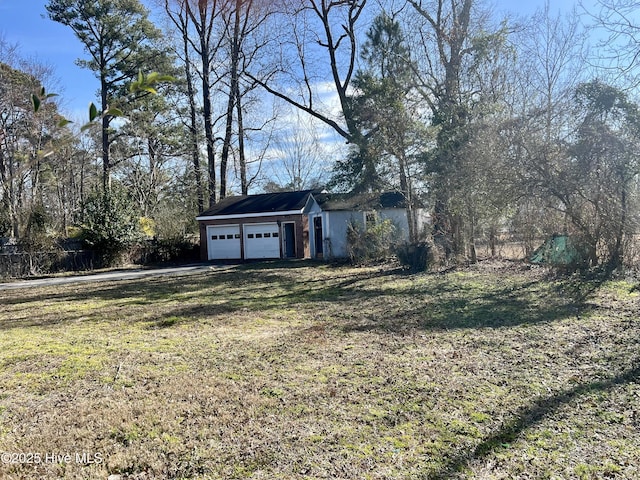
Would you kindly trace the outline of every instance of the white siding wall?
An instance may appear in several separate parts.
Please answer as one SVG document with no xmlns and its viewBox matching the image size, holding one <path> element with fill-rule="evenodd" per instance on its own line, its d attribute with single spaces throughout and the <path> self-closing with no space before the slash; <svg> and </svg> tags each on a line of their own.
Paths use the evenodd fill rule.
<svg viewBox="0 0 640 480">
<path fill-rule="evenodd" d="M 417 223 L 417 231 L 419 239 L 423 240 L 427 238 L 430 234 L 432 225 L 431 217 L 427 209 L 422 208 L 420 209 L 416 209 L 415 212 Z"/>
<path fill-rule="evenodd" d="M 401 241 L 409 241 L 409 235 L 408 222 L 405 209 L 388 209 L 379 211 L 378 213 L 381 220 L 390 219 L 394 225 L 395 225 Z M 428 234 L 431 223 L 431 219 L 426 209 L 415 209 L 413 213 L 414 213 L 417 225 L 417 234 L 419 239 L 423 239 L 424 233 Z"/>
<path fill-rule="evenodd" d="M 405 209 L 388 209 L 384 210 L 381 210 L 377 212 L 380 220 L 383 221 L 389 219 L 396 228 L 396 233 L 399 241 L 408 241 L 409 237 L 408 223 Z"/>
<path fill-rule="evenodd" d="M 313 232 L 313 217 L 321 216 L 323 225 L 324 249 L 324 258 L 327 259 L 348 257 L 347 240 L 347 231 L 349 223 L 354 222 L 364 226 L 366 218 L 366 212 L 352 211 L 323 211 L 309 214 L 311 256 L 315 258 L 316 247 Z M 407 241 L 409 237 L 407 216 L 405 209 L 386 209 L 377 212 L 380 220 L 389 219 L 396 227 L 399 235 L 399 239 Z M 430 218 L 424 209 L 415 210 L 418 226 L 418 231 L 421 235 L 424 228 L 430 224 Z"/>
<path fill-rule="evenodd" d="M 328 230 L 325 226 L 325 254 L 326 258 L 344 258 L 348 257 L 347 242 L 347 233 L 348 225 L 354 221 L 364 226 L 365 218 L 365 212 L 341 211 L 330 211 L 325 213 L 328 218 Z"/>
</svg>

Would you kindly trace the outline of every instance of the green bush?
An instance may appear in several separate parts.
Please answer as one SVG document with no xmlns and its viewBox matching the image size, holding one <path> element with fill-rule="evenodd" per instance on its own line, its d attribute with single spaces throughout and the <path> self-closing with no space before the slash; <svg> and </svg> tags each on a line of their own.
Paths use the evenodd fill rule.
<svg viewBox="0 0 640 480">
<path fill-rule="evenodd" d="M 11 222 L 8 211 L 8 207 L 0 202 L 0 237 L 11 236 Z"/>
<path fill-rule="evenodd" d="M 199 244 L 198 239 L 190 238 L 182 238 L 180 239 L 150 239 L 136 245 L 136 247 L 130 250 L 130 259 L 132 263 L 149 264 L 154 264 L 172 262 L 194 262 L 199 260 Z"/>
<path fill-rule="evenodd" d="M 49 251 L 55 249 L 56 245 L 56 238 L 52 233 L 50 227 L 52 223 L 51 215 L 47 211 L 44 205 L 40 204 L 35 204 L 29 213 L 25 234 L 20 241 L 23 250 L 32 252 L 37 251 Z"/>
<path fill-rule="evenodd" d="M 435 247 L 433 244 L 426 242 L 420 242 L 418 243 L 405 243 L 398 245 L 395 252 L 398 259 L 402 266 L 414 272 L 420 272 L 425 271 L 436 262 Z"/>
<path fill-rule="evenodd" d="M 387 219 L 386 220 L 369 225 L 365 228 L 357 222 L 353 221 L 348 225 L 347 232 L 347 248 L 350 261 L 354 264 L 363 264 L 381 261 L 388 259 L 391 255 L 396 238 L 396 229 L 391 220 Z"/>
<path fill-rule="evenodd" d="M 139 227 L 139 217 L 131 201 L 124 190 L 115 187 L 108 191 L 102 192 L 94 192 L 85 202 L 83 206 L 84 216 L 83 229 L 85 242 L 92 247 L 101 258 L 103 266 L 108 266 L 117 263 L 121 256 L 130 248 L 142 239 L 143 235 Z"/>
</svg>

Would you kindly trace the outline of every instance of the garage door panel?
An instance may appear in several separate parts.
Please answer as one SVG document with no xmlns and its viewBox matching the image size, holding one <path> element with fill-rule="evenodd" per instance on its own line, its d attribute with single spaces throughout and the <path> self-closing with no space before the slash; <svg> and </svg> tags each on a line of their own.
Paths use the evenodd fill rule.
<svg viewBox="0 0 640 480">
<path fill-rule="evenodd" d="M 241 259 L 241 242 L 239 225 L 226 225 L 224 226 L 207 226 L 208 250 L 208 260 L 227 259 Z"/>
<path fill-rule="evenodd" d="M 244 225 L 245 258 L 252 259 L 280 258 L 280 243 L 279 226 L 275 223 L 267 223 L 263 224 Z"/>
</svg>

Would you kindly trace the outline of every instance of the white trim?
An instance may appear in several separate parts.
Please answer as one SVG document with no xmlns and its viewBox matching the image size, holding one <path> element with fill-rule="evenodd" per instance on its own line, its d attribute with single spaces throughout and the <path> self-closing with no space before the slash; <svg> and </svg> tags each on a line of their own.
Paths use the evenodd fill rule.
<svg viewBox="0 0 640 480">
<path fill-rule="evenodd" d="M 292 211 L 282 211 L 270 212 L 250 213 L 246 214 L 226 215 L 202 216 L 195 217 L 197 221 L 217 220 L 224 219 L 231 221 L 236 219 L 249 218 L 255 218 L 277 216 L 288 215 L 303 214 L 303 210 L 294 210 Z"/>
<path fill-rule="evenodd" d="M 243 227 L 263 226 L 267 226 L 278 225 L 278 221 L 274 221 L 270 222 L 263 222 L 251 223 L 247 223 L 243 224 Z"/>
<path fill-rule="evenodd" d="M 238 226 L 239 228 L 240 224 L 238 223 L 229 223 L 228 224 L 224 224 L 208 225 L 204 225 L 208 228 L 209 227 L 233 227 Z"/>
<path fill-rule="evenodd" d="M 329 259 L 333 258 L 331 244 L 330 215 L 328 211 L 324 212 L 323 210 L 322 214 L 323 218 L 323 236 L 322 240 L 323 244 L 323 259 Z"/>
<path fill-rule="evenodd" d="M 315 199 L 312 194 L 310 194 L 305 206 L 303 210 L 303 213 L 308 215 L 312 213 L 321 212 L 322 210 L 321 208 Z"/>
<path fill-rule="evenodd" d="M 309 227 L 310 249 L 311 258 L 317 258 L 318 252 L 318 246 L 316 243 L 315 227 L 314 223 L 316 217 L 321 219 L 322 236 L 321 240 L 322 244 L 323 258 L 327 258 L 325 251 L 325 240 L 328 234 L 328 221 L 327 216 L 325 211 L 319 211 L 321 212 L 312 213 L 308 215 L 309 219 Z"/>
</svg>

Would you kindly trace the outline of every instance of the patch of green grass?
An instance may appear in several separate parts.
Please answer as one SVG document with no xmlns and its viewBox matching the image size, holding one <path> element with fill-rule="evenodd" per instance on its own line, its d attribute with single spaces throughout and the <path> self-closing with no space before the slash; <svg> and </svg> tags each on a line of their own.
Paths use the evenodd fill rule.
<svg viewBox="0 0 640 480">
<path fill-rule="evenodd" d="M 614 294 L 615 298 L 624 300 L 630 298 L 636 298 L 640 296 L 640 292 L 637 288 L 637 284 L 624 280 L 617 280 L 613 281 L 608 281 L 603 285 L 603 289 Z"/>
</svg>

